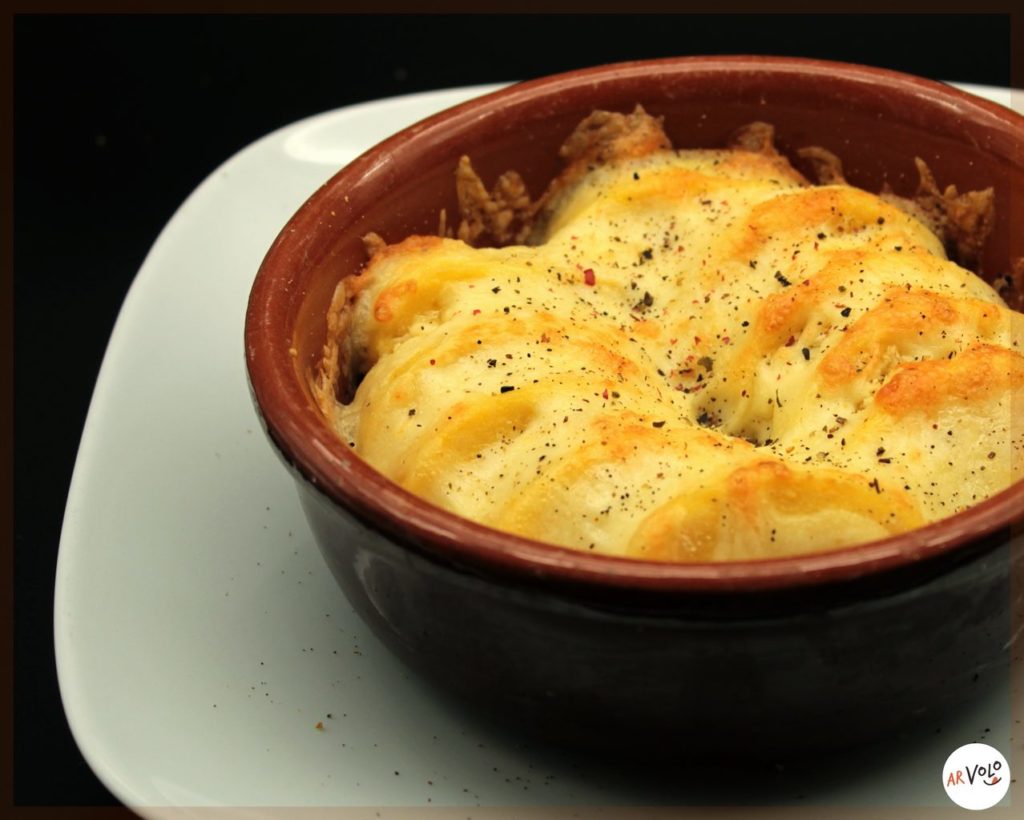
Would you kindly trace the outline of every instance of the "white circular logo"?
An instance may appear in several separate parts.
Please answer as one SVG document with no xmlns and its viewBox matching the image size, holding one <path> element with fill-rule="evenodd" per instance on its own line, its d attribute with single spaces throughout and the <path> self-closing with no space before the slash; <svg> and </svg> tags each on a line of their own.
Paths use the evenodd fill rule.
<svg viewBox="0 0 1024 820">
<path fill-rule="evenodd" d="M 947 758 L 942 775 L 945 791 L 952 801 L 961 807 L 972 810 L 988 809 L 998 803 L 1006 795 L 1010 781 L 1009 765 L 1001 753 L 991 746 L 981 743 L 972 743 L 959 747 Z"/>
</svg>

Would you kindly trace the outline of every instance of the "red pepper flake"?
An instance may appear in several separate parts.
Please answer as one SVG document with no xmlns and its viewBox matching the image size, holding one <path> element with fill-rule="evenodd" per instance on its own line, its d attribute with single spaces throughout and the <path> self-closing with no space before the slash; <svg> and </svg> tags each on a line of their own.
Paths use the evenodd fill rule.
<svg viewBox="0 0 1024 820">
<path fill-rule="evenodd" d="M 722 342 L 727 345 L 730 344 L 730 340 L 731 341 L 729 336 L 723 336 L 722 338 Z"/>
<path fill-rule="evenodd" d="M 792 334 L 788 339 L 785 344 L 786 347 L 792 346 L 795 342 L 795 338 Z"/>
<path fill-rule="evenodd" d="M 695 335 L 694 339 L 694 343 L 698 346 L 701 342 L 701 337 Z"/>
<path fill-rule="evenodd" d="M 607 388 L 606 387 L 603 391 L 602 395 L 603 399 L 607 400 L 609 397 L 609 392 Z"/>
<path fill-rule="evenodd" d="M 436 364 L 436 360 L 432 358 L 432 359 L 429 360 L 429 364 L 432 366 Z"/>
<path fill-rule="evenodd" d="M 472 311 L 472 315 L 478 315 L 481 313 L 481 309 L 475 309 Z"/>
<path fill-rule="evenodd" d="M 320 721 L 315 725 L 315 729 L 319 731 L 323 731 L 324 729 L 323 723 L 324 722 Z"/>
<path fill-rule="evenodd" d="M 594 270 L 589 268 L 584 271 L 584 283 L 588 286 L 594 286 L 596 283 L 596 278 Z"/>
</svg>

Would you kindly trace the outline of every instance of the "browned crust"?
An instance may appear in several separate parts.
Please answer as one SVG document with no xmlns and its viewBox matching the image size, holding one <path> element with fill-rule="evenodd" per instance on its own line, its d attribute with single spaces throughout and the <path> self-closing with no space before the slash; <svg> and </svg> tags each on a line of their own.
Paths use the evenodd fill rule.
<svg viewBox="0 0 1024 820">
<path fill-rule="evenodd" d="M 809 146 L 797 150 L 797 155 L 810 162 L 813 171 L 819 184 L 823 185 L 842 184 L 848 184 L 844 174 L 842 162 L 837 155 L 820 146 Z"/>
<path fill-rule="evenodd" d="M 370 232 L 362 237 L 362 239 L 368 258 L 371 259 L 378 253 L 387 247 L 387 242 L 378 234 L 374 232 Z"/>
<path fill-rule="evenodd" d="M 352 314 L 349 307 L 354 296 L 353 281 L 358 277 L 348 277 L 339 282 L 335 289 L 327 315 L 327 331 L 320 361 L 311 385 L 313 395 L 322 414 L 329 419 L 334 415 L 335 406 L 338 401 L 346 402 L 350 400 L 350 380 L 341 378 L 343 374 L 349 374 L 348 361 L 349 357 L 348 346 L 344 344 Z"/>
<path fill-rule="evenodd" d="M 941 408 L 952 405 L 975 406 L 979 403 L 1010 391 L 1019 391 L 1024 384 L 1024 356 L 1014 351 L 999 346 L 987 344 L 975 344 L 953 359 L 937 359 L 905 363 L 898 368 L 893 376 L 874 396 L 875 404 L 893 416 L 902 416 L 912 413 L 920 413 L 933 418 Z"/>
<path fill-rule="evenodd" d="M 984 244 L 994 226 L 995 216 L 994 191 L 991 187 L 983 190 L 959 193 L 955 185 L 950 185 L 940 192 L 933 175 L 923 159 L 914 158 L 921 179 L 914 199 L 921 208 L 941 225 L 941 234 L 954 251 L 956 259 L 964 266 L 977 270 Z"/>
<path fill-rule="evenodd" d="M 346 341 L 352 314 L 352 306 L 359 293 L 371 280 L 374 266 L 382 263 L 391 256 L 412 251 L 427 251 L 442 243 L 442 237 L 413 235 L 397 243 L 388 245 L 378 234 L 371 232 L 361 238 L 370 260 L 359 275 L 347 277 L 337 285 L 327 312 L 327 330 L 320 361 L 312 381 L 312 391 L 321 412 L 328 417 L 332 415 L 336 402 L 346 403 L 351 400 L 354 387 L 353 379 L 356 375 L 349 366 L 353 353 Z M 379 320 L 389 309 L 388 299 L 386 294 L 375 308 Z"/>
<path fill-rule="evenodd" d="M 1009 270 L 1002 276 L 997 278 L 993 284 L 997 291 L 1011 309 L 1019 311 L 1024 310 L 1024 257 L 1018 257 L 1011 260 Z"/>
<path fill-rule="evenodd" d="M 455 178 L 457 198 L 462 219 L 456 232 L 457 238 L 469 244 L 473 244 L 484 235 L 488 235 L 497 245 L 505 245 L 517 239 L 527 226 L 535 206 L 532 202 L 525 184 L 517 171 L 507 171 L 498 178 L 491 191 L 487 190 L 467 156 L 462 156 L 456 169 Z"/>
<path fill-rule="evenodd" d="M 772 156 L 777 156 L 778 152 L 775 146 L 775 129 L 771 124 L 759 121 L 755 121 L 739 128 L 734 132 L 729 141 L 729 147 L 740 150 Z"/>
<path fill-rule="evenodd" d="M 551 212 L 560 194 L 568 189 L 594 167 L 618 159 L 645 156 L 656 151 L 671 149 L 671 144 L 662 127 L 662 119 L 648 115 L 639 104 L 630 114 L 596 110 L 581 121 L 559 149 L 559 156 L 566 166 L 536 201 L 532 201 L 521 177 L 512 170 L 501 175 L 490 192 L 474 170 L 468 157 L 461 157 L 455 173 L 458 202 L 462 219 L 456 232 L 458 238 L 470 244 L 486 239 L 499 246 L 527 241 Z"/>
<path fill-rule="evenodd" d="M 784 515 L 800 516 L 828 506 L 870 519 L 892 534 L 924 524 L 914 502 L 903 490 L 892 488 L 883 493 L 873 487 L 864 476 L 836 471 L 809 472 L 780 462 L 764 459 L 743 464 L 705 489 L 694 494 L 676 496 L 649 515 L 637 528 L 629 544 L 629 554 L 651 560 L 674 561 L 709 561 L 722 560 L 717 552 L 720 542 L 719 532 L 724 524 L 755 531 L 763 524 L 762 510 L 769 506 Z"/>
<path fill-rule="evenodd" d="M 624 114 L 617 112 L 595 111 L 580 122 L 559 150 L 559 155 L 573 175 L 581 175 L 587 171 L 590 165 L 598 165 L 619 159 L 644 156 L 659 150 L 672 149 L 671 144 L 662 126 L 663 118 L 648 115 L 641 105 L 637 105 L 631 113 Z"/>
<path fill-rule="evenodd" d="M 832 390 L 856 380 L 881 378 L 885 373 L 887 349 L 898 346 L 901 339 L 917 339 L 935 335 L 942 336 L 959 325 L 974 327 L 984 334 L 992 334 L 1000 320 L 1000 311 L 990 303 L 966 298 L 952 298 L 946 295 L 926 290 L 908 291 L 893 286 L 878 304 L 850 326 L 841 339 L 825 356 L 818 368 L 824 384 Z"/>
</svg>

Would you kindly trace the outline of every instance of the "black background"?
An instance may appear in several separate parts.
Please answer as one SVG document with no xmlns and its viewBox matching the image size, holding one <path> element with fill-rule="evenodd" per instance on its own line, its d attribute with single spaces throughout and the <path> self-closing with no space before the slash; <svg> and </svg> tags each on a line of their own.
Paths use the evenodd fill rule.
<svg viewBox="0 0 1024 820">
<path fill-rule="evenodd" d="M 435 88 L 520 79 L 617 60 L 705 53 L 751 53 L 811 56 L 879 65 L 935 78 L 998 85 L 1010 85 L 1010 24 L 1007 15 L 973 16 L 514 16 L 20 16 L 14 18 L 14 235 L 15 381 L 14 518 L 15 564 L 15 805 L 103 805 L 116 802 L 88 770 L 68 731 L 56 684 L 52 640 L 52 589 L 62 514 L 77 446 L 94 381 L 121 300 L 152 242 L 181 201 L 223 160 L 262 135 L 305 116 L 360 101 Z"/>
</svg>

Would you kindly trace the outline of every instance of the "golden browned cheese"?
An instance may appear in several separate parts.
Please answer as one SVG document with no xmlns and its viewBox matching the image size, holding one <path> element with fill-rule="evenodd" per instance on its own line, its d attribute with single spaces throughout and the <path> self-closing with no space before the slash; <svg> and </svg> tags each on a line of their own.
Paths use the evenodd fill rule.
<svg viewBox="0 0 1024 820">
<path fill-rule="evenodd" d="M 958 512 L 1021 479 L 1024 384 L 1023 315 L 1009 310 L 986 282 L 947 259 L 940 239 L 904 209 L 847 184 L 811 185 L 780 156 L 761 150 L 664 150 L 614 157 L 575 177 L 548 200 L 531 245 L 476 249 L 456 239 L 414 237 L 379 251 L 362 274 L 339 289 L 340 358 L 363 377 L 350 404 L 338 402 L 330 378 L 319 389 L 322 409 L 357 454 L 405 488 L 439 506 L 499 529 L 571 548 L 652 560 L 713 561 L 771 557 L 831 549 L 897 533 Z"/>
</svg>

